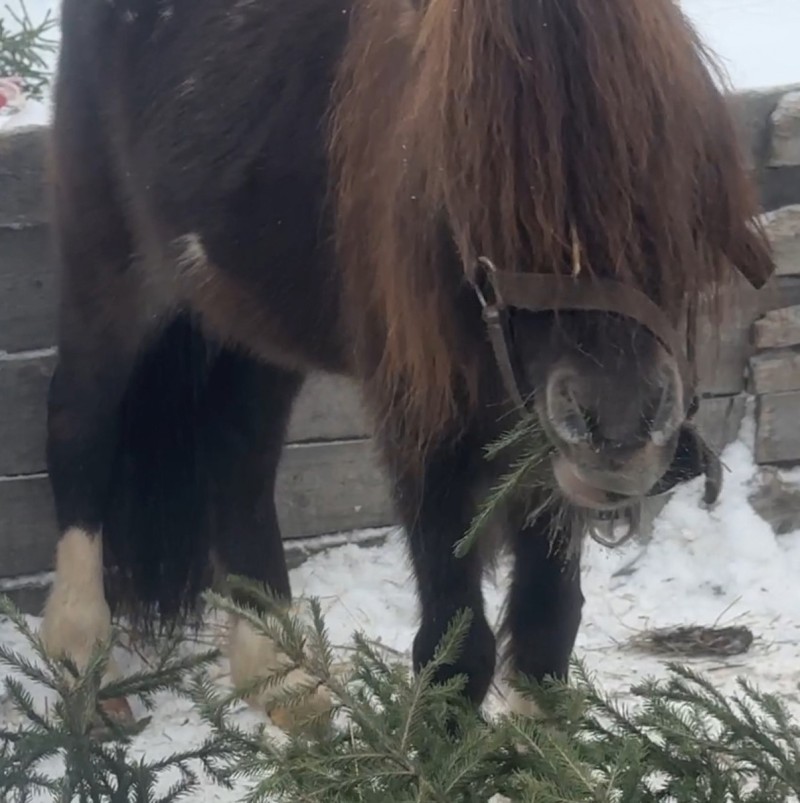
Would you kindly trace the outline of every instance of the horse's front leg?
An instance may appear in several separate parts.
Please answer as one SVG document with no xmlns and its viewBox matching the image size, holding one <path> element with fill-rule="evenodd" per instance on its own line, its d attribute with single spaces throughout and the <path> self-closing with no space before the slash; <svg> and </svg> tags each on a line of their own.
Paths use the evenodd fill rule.
<svg viewBox="0 0 800 803">
<path fill-rule="evenodd" d="M 545 511 L 515 535 L 512 544 L 514 562 L 512 583 L 504 628 L 509 640 L 507 660 L 509 671 L 539 682 L 548 677 L 563 680 L 567 679 L 570 660 L 580 624 L 583 601 L 581 586 L 579 548 L 570 518 Z M 517 713 L 536 714 L 536 706 L 512 691 L 510 705 Z"/>
<path fill-rule="evenodd" d="M 413 645 L 413 663 L 417 671 L 433 658 L 435 651 L 453 618 L 460 610 L 469 609 L 472 614 L 470 629 L 459 658 L 453 665 L 443 668 L 436 679 L 440 682 L 457 675 L 467 675 L 466 696 L 476 704 L 482 703 L 493 677 L 496 660 L 495 637 L 486 619 L 481 589 L 482 565 L 479 549 L 472 549 L 466 556 L 459 558 L 454 555 L 454 546 L 466 532 L 475 510 L 474 487 L 481 468 L 482 456 L 477 439 L 463 438 L 454 443 L 433 449 L 420 466 L 403 460 L 390 448 L 390 464 L 393 468 L 397 506 L 406 531 L 421 604 L 421 624 Z"/>
</svg>

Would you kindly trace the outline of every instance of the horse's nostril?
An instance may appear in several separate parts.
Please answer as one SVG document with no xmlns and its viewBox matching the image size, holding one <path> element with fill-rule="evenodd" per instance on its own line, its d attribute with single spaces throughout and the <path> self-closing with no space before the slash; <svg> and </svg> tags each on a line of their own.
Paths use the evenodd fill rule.
<svg viewBox="0 0 800 803">
<path fill-rule="evenodd" d="M 590 437 L 594 423 L 594 416 L 577 401 L 575 390 L 576 377 L 571 372 L 558 372 L 548 383 L 546 393 L 546 402 L 548 419 L 558 436 L 568 443 L 576 444 L 587 441 Z"/>
<path fill-rule="evenodd" d="M 599 424 L 596 411 L 587 407 L 579 406 L 579 412 L 583 420 L 586 431 L 590 437 L 596 437 L 599 430 Z"/>
</svg>

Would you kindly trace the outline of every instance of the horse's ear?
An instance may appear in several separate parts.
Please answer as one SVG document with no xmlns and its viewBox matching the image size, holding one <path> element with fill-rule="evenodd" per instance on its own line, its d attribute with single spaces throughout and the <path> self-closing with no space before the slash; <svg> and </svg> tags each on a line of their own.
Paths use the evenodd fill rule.
<svg viewBox="0 0 800 803">
<path fill-rule="evenodd" d="M 776 268 L 770 244 L 768 239 L 761 226 L 744 226 L 732 249 L 733 253 L 728 253 L 727 256 L 736 269 L 742 274 L 755 289 L 761 289 L 772 276 Z"/>
</svg>

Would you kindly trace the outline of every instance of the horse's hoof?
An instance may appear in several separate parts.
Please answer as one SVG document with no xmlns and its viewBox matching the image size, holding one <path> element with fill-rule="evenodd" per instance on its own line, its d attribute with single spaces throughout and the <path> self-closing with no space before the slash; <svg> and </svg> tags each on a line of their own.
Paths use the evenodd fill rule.
<svg viewBox="0 0 800 803">
<path fill-rule="evenodd" d="M 505 700 L 507 706 L 510 713 L 520 717 L 540 720 L 544 718 L 544 713 L 536 701 L 529 697 L 522 694 L 512 687 L 506 695 Z"/>
<path fill-rule="evenodd" d="M 228 644 L 232 683 L 236 689 L 245 689 L 256 681 L 267 681 L 260 689 L 244 696 L 245 701 L 256 710 L 267 714 L 275 726 L 289 732 L 297 732 L 312 724 L 323 722 L 333 706 L 332 697 L 328 688 L 323 685 L 315 685 L 315 679 L 306 671 L 299 667 L 286 672 L 290 660 L 278 650 L 273 640 L 256 632 L 248 622 L 234 617 Z M 302 688 L 309 688 L 308 695 L 299 704 L 283 705 L 284 696 Z M 268 683 L 278 675 L 284 675 L 279 681 Z"/>
<path fill-rule="evenodd" d="M 126 697 L 119 697 L 106 700 L 100 701 L 100 707 L 103 712 L 110 720 L 116 724 L 125 727 L 135 725 L 135 719 L 131 707 Z"/>
<path fill-rule="evenodd" d="M 273 725 L 288 733 L 298 733 L 315 726 L 323 726 L 329 723 L 333 703 L 330 691 L 324 686 L 320 686 L 303 701 L 302 705 L 290 706 L 276 706 L 271 708 L 267 705 L 266 712 Z"/>
</svg>

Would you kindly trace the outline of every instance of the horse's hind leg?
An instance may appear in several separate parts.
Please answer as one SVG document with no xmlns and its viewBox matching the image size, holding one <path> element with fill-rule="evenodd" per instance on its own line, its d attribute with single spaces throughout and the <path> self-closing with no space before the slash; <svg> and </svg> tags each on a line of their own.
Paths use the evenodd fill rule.
<svg viewBox="0 0 800 803">
<path fill-rule="evenodd" d="M 214 549 L 221 571 L 261 584 L 275 597 L 291 603 L 291 590 L 275 503 L 276 476 L 292 406 L 304 379 L 303 375 L 258 362 L 245 355 L 225 350 L 215 364 L 209 380 L 206 429 L 212 475 L 212 503 L 215 515 Z M 241 688 L 284 670 L 284 659 L 271 640 L 258 635 L 246 621 L 235 617 L 231 621 L 228 649 L 232 682 Z M 310 698 L 310 705 L 287 710 L 271 701 L 289 685 L 307 680 L 303 672 L 294 672 L 283 681 L 249 697 L 251 703 L 266 710 L 278 726 L 292 727 L 308 715 L 328 708 L 330 703 L 325 694 Z"/>
<path fill-rule="evenodd" d="M 511 670 L 539 683 L 547 677 L 563 680 L 567 678 L 570 659 L 580 624 L 583 601 L 580 572 L 579 545 L 574 543 L 571 522 L 549 512 L 544 512 L 516 535 L 512 546 L 514 557 L 513 577 L 504 629 L 510 639 L 508 658 Z M 519 713 L 536 714 L 535 704 L 513 692 L 511 696 L 511 707 Z"/>
<path fill-rule="evenodd" d="M 288 574 L 275 504 L 276 475 L 292 406 L 304 380 L 304 375 L 260 363 L 242 353 L 225 350 L 216 360 L 209 379 L 205 426 L 211 459 L 213 506 L 215 512 L 214 545 L 215 553 L 226 573 L 241 576 L 262 584 L 275 596 L 289 600 L 291 596 Z"/>
</svg>

